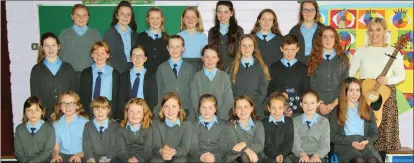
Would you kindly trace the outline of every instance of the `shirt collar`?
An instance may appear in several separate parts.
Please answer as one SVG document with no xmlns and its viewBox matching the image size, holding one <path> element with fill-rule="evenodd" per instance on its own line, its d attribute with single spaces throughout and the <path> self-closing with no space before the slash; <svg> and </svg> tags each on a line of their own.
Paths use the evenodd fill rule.
<svg viewBox="0 0 414 163">
<path fill-rule="evenodd" d="M 67 116 L 63 114 L 59 120 L 58 123 L 60 123 L 67 124 L 66 119 L 65 117 Z M 77 123 L 79 120 L 79 115 L 75 115 L 74 118 L 71 123 Z"/>
<path fill-rule="evenodd" d="M 102 72 L 104 75 L 105 73 L 105 72 L 107 68 L 107 64 L 106 64 L 99 70 L 97 66 L 95 65 L 97 64 L 93 64 L 92 67 L 92 69 L 93 73 Z"/>
<path fill-rule="evenodd" d="M 74 23 L 73 28 L 75 31 L 85 31 L 89 28 L 88 27 L 87 25 L 81 27 L 75 24 Z"/>
<path fill-rule="evenodd" d="M 155 39 L 155 35 L 149 27 L 146 31 L 147 34 L 154 39 Z M 161 30 L 156 34 L 158 34 L 158 38 L 161 38 L 162 36 L 162 31 Z"/>
<path fill-rule="evenodd" d="M 204 73 L 210 80 L 214 80 L 213 79 L 216 74 L 218 70 L 217 68 L 214 68 L 212 72 L 209 71 L 208 68 L 204 68 Z"/>
<path fill-rule="evenodd" d="M 242 125 L 243 124 L 239 122 L 241 121 L 238 121 L 239 125 L 243 130 L 247 131 L 251 129 L 251 127 L 254 127 L 254 122 L 252 118 L 250 117 L 248 122 L 247 127 L 245 127 Z"/>
<path fill-rule="evenodd" d="M 277 120 L 272 116 L 274 115 L 270 115 L 269 118 L 269 122 L 272 122 L 276 124 L 277 122 L 281 122 L 284 123 L 285 121 L 285 116 L 283 115 Z"/>
<path fill-rule="evenodd" d="M 323 59 L 327 60 L 325 59 L 327 59 L 327 55 L 331 55 L 329 56 L 329 60 L 331 60 L 335 57 L 336 53 L 335 50 L 332 49 L 330 53 L 323 52 Z"/>
<path fill-rule="evenodd" d="M 45 58 L 43 62 L 45 65 L 59 65 L 63 62 L 62 61 L 59 56 L 54 63 L 50 62 L 49 60 Z"/>
<path fill-rule="evenodd" d="M 98 120 L 94 119 L 93 122 L 96 127 L 98 130 L 99 132 L 99 127 L 102 126 L 105 128 L 103 129 L 107 129 L 108 127 L 108 122 L 109 124 L 108 120 L 109 121 L 108 119 L 104 120 L 103 126 L 102 124 L 101 126 L 97 121 Z"/>
<path fill-rule="evenodd" d="M 245 58 L 242 57 L 241 62 L 244 67 L 245 67 L 245 64 L 248 63 L 249 63 L 249 67 L 253 66 L 254 62 L 254 57 L 252 56 L 248 62 Z"/>
<path fill-rule="evenodd" d="M 229 26 L 229 24 L 224 24 L 220 23 L 220 30 L 219 30 L 222 35 L 223 35 L 227 34 Z"/>
<path fill-rule="evenodd" d="M 177 64 L 177 68 L 180 67 L 183 62 L 183 59 L 181 58 L 177 61 L 178 62 L 174 64 Z M 171 57 L 169 60 L 168 58 L 168 61 L 171 67 L 173 67 L 174 63 Z"/>
<path fill-rule="evenodd" d="M 316 122 L 319 117 L 319 115 L 317 112 L 311 121 L 311 124 L 317 123 Z M 308 121 L 304 112 L 302 115 L 302 123 L 305 123 L 306 125 L 306 121 Z"/>
<path fill-rule="evenodd" d="M 117 31 L 121 34 L 124 34 L 132 32 L 132 30 L 128 25 L 127 28 L 128 26 L 127 31 L 120 30 L 122 29 L 120 28 L 119 24 L 117 24 L 114 26 Z"/>
<path fill-rule="evenodd" d="M 218 123 L 217 116 L 214 116 L 211 122 L 209 122 L 209 125 L 208 123 L 207 127 L 209 131 L 214 124 L 215 123 L 219 124 Z M 203 122 L 205 122 L 202 116 L 199 116 L 199 123 L 203 125 L 205 125 L 205 123 Z"/>
<path fill-rule="evenodd" d="M 265 37 L 266 41 L 270 41 L 271 39 L 275 37 L 275 36 L 276 35 L 271 32 L 270 32 L 266 35 L 266 39 Z M 257 32 L 256 36 L 263 40 L 264 39 L 263 35 L 261 31 L 260 31 L 258 32 Z"/>
<path fill-rule="evenodd" d="M 317 27 L 317 23 L 315 22 L 310 29 L 306 28 L 306 26 L 302 23 L 300 27 L 303 32 L 303 30 L 308 31 L 315 31 Z"/>
<path fill-rule="evenodd" d="M 27 122 L 26 123 L 26 127 L 31 133 L 31 128 L 37 128 L 33 131 L 36 133 L 40 128 L 43 124 L 44 122 L 44 120 L 40 119 L 42 120 L 39 120 L 33 127 L 29 121 Z"/>
<path fill-rule="evenodd" d="M 142 77 L 143 73 L 144 75 L 147 70 L 146 68 L 142 68 L 140 72 L 136 72 L 135 68 L 132 68 L 130 72 L 132 73 L 130 74 L 136 75 L 136 73 L 140 73 Z"/>
<path fill-rule="evenodd" d="M 295 58 L 289 61 L 288 60 L 283 57 L 281 60 L 282 63 L 287 67 L 288 66 L 287 63 L 289 62 L 291 67 L 292 66 L 297 62 L 297 59 Z"/>
<path fill-rule="evenodd" d="M 127 123 L 127 130 L 129 128 L 131 131 L 135 133 L 136 132 L 140 130 L 141 126 L 141 124 L 139 124 L 138 128 L 136 128 L 128 122 Z"/>
<path fill-rule="evenodd" d="M 175 122 L 170 122 L 167 118 L 166 120 L 166 117 L 164 121 L 167 126 L 171 128 L 175 126 L 176 125 L 180 126 L 181 124 L 180 125 L 180 120 L 178 119 L 177 118 Z"/>
</svg>

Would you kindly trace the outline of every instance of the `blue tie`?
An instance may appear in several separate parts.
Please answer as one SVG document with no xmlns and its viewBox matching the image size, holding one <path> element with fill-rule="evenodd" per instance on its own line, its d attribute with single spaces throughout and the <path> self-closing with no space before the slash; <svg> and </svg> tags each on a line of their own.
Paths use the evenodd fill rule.
<svg viewBox="0 0 414 163">
<path fill-rule="evenodd" d="M 134 81 L 132 91 L 131 98 L 137 97 L 138 89 L 139 89 L 140 77 L 140 73 L 136 73 L 136 77 L 137 76 L 135 80 Z"/>
<path fill-rule="evenodd" d="M 159 35 L 157 34 L 153 35 L 155 36 L 155 40 L 157 40 Z"/>
<path fill-rule="evenodd" d="M 330 58 L 330 55 L 326 55 L 326 58 L 329 62 Z"/>
<path fill-rule="evenodd" d="M 173 71 L 175 75 L 176 79 L 177 77 L 178 76 L 176 67 L 179 65 L 175 64 L 173 66 Z"/>
<path fill-rule="evenodd" d="M 290 62 L 287 62 L 288 67 L 292 66 L 291 65 Z"/>
<path fill-rule="evenodd" d="M 96 78 L 94 91 L 93 95 L 93 99 L 94 99 L 99 96 L 100 96 L 101 82 L 101 78 L 102 72 L 98 72 L 98 77 Z"/>
<path fill-rule="evenodd" d="M 245 68 L 248 69 L 249 65 L 249 63 L 245 63 Z"/>
<path fill-rule="evenodd" d="M 104 127 L 102 126 L 99 127 L 100 131 L 99 132 L 102 137 L 104 130 L 103 132 Z"/>
<path fill-rule="evenodd" d="M 208 126 L 209 122 L 204 122 L 205 127 L 208 128 Z"/>
<path fill-rule="evenodd" d="M 35 134 L 34 130 L 35 132 L 36 128 L 29 128 L 31 129 L 31 133 L 29 133 L 33 136 Z"/>
<path fill-rule="evenodd" d="M 307 125 L 310 130 L 311 127 L 311 121 L 306 121 Z"/>
</svg>

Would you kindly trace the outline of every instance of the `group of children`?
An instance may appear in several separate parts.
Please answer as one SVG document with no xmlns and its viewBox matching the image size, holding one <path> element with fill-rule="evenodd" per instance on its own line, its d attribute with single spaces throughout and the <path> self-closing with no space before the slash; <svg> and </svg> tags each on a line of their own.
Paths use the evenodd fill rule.
<svg viewBox="0 0 414 163">
<path fill-rule="evenodd" d="M 286 36 L 281 35 L 275 12 L 268 8 L 260 12 L 251 34 L 244 34 L 243 29 L 237 25 L 233 4 L 229 1 L 219 1 L 216 6 L 215 26 L 209 30 L 209 36 L 205 36 L 199 11 L 194 7 L 186 8 L 182 15 L 181 32 L 176 35 L 168 36 L 164 28 L 164 16 L 159 8 L 151 7 L 145 16 L 150 29 L 137 34 L 132 6 L 126 1 L 121 1 L 114 12 L 111 28 L 106 31 L 102 41 L 96 30 L 87 26 L 89 12 L 86 6 L 78 4 L 71 9 L 74 26 L 63 31 L 58 37 L 52 33 L 42 34 L 38 62 L 33 68 L 30 81 L 32 97 L 25 101 L 23 123 L 16 128 L 15 149 L 18 161 L 29 162 L 51 161 L 56 162 L 74 161 L 103 162 L 258 162 L 323 162 L 329 151 L 337 153 L 341 161 L 364 161 L 375 162 L 381 160 L 373 144 L 378 136 L 375 118 L 362 97 L 360 80 L 348 78 L 349 60 L 339 42 L 339 36 L 336 30 L 330 26 L 326 27 L 319 23 L 319 10 L 316 1 L 303 1 L 300 7 L 299 22 Z M 81 54 L 90 55 L 92 62 L 89 57 L 74 57 Z"/>
</svg>

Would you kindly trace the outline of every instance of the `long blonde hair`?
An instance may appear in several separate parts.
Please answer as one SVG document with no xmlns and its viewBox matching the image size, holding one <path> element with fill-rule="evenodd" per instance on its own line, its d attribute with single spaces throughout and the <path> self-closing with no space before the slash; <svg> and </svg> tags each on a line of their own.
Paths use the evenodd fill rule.
<svg viewBox="0 0 414 163">
<path fill-rule="evenodd" d="M 83 108 L 82 104 L 80 103 L 80 99 L 79 95 L 75 92 L 71 90 L 66 90 L 60 95 L 58 100 L 55 105 L 54 110 L 54 111 L 51 115 L 52 122 L 56 122 L 57 121 L 62 117 L 63 113 L 60 109 L 61 104 L 60 104 L 63 98 L 63 97 L 67 95 L 72 97 L 74 100 L 76 107 L 77 107 L 76 112 L 79 116 L 86 117 L 84 118 L 89 119 L 88 115 L 86 113 Z"/>
<path fill-rule="evenodd" d="M 144 115 L 142 120 L 141 125 L 143 128 L 147 128 L 150 127 L 151 123 L 152 123 L 152 119 L 153 115 L 148 106 L 145 100 L 144 100 L 140 98 L 133 98 L 129 100 L 125 107 L 124 115 L 124 119 L 120 124 L 121 127 L 126 127 L 126 125 L 128 121 L 128 113 L 129 109 L 132 104 L 138 105 L 143 107 L 143 115 Z"/>
<path fill-rule="evenodd" d="M 260 64 L 265 75 L 267 80 L 269 80 L 271 79 L 269 71 L 267 66 L 264 62 L 263 60 L 254 35 L 250 34 L 246 34 L 240 39 L 239 43 L 239 47 L 234 60 L 233 61 L 230 67 L 230 69 L 232 76 L 232 82 L 235 83 L 238 70 L 239 70 L 240 64 L 242 57 L 241 48 L 241 44 L 242 40 L 246 38 L 250 38 L 253 42 L 254 46 L 254 51 L 252 55 L 259 63 Z"/>
<path fill-rule="evenodd" d="M 198 7 L 191 6 L 189 7 L 187 7 L 183 12 L 181 17 L 180 30 L 186 30 L 187 28 L 187 27 L 184 22 L 184 18 L 187 11 L 193 11 L 196 15 L 198 19 L 196 26 L 196 31 L 199 32 L 204 32 L 203 23 L 201 15 L 198 9 L 196 8 Z"/>
</svg>

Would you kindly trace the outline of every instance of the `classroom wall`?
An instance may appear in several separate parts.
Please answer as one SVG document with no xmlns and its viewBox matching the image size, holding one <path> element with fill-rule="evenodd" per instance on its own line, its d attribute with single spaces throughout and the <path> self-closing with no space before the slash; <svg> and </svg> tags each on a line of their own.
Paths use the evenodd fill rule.
<svg viewBox="0 0 414 163">
<path fill-rule="evenodd" d="M 47 5 L 73 5 L 82 1 L 6 1 L 7 5 L 8 33 L 10 57 L 11 63 L 10 68 L 11 74 L 13 115 L 14 128 L 21 122 L 22 114 L 22 107 L 26 98 L 30 96 L 30 89 L 29 82 L 31 69 L 36 62 L 37 55 L 37 51 L 31 50 L 31 43 L 38 42 L 40 38 L 38 20 L 38 4 Z M 236 11 L 236 15 L 239 25 L 244 28 L 245 33 L 249 33 L 252 28 L 258 14 L 263 8 L 271 8 L 276 12 L 282 34 L 287 34 L 291 28 L 297 23 L 298 17 L 299 4 L 295 1 L 233 1 Z M 216 1 L 156 1 L 155 5 L 198 5 L 202 16 L 206 33 L 213 25 L 213 18 Z M 403 137 L 405 146 L 413 147 L 413 125 L 400 128 L 400 137 Z M 373 1 L 319 1 L 320 5 L 326 4 L 357 3 L 373 3 Z M 400 117 L 400 124 L 405 123 L 413 124 L 413 119 L 412 114 L 406 114 L 408 117 Z M 397 1 L 377 1 L 374 3 L 400 3 Z"/>
</svg>

